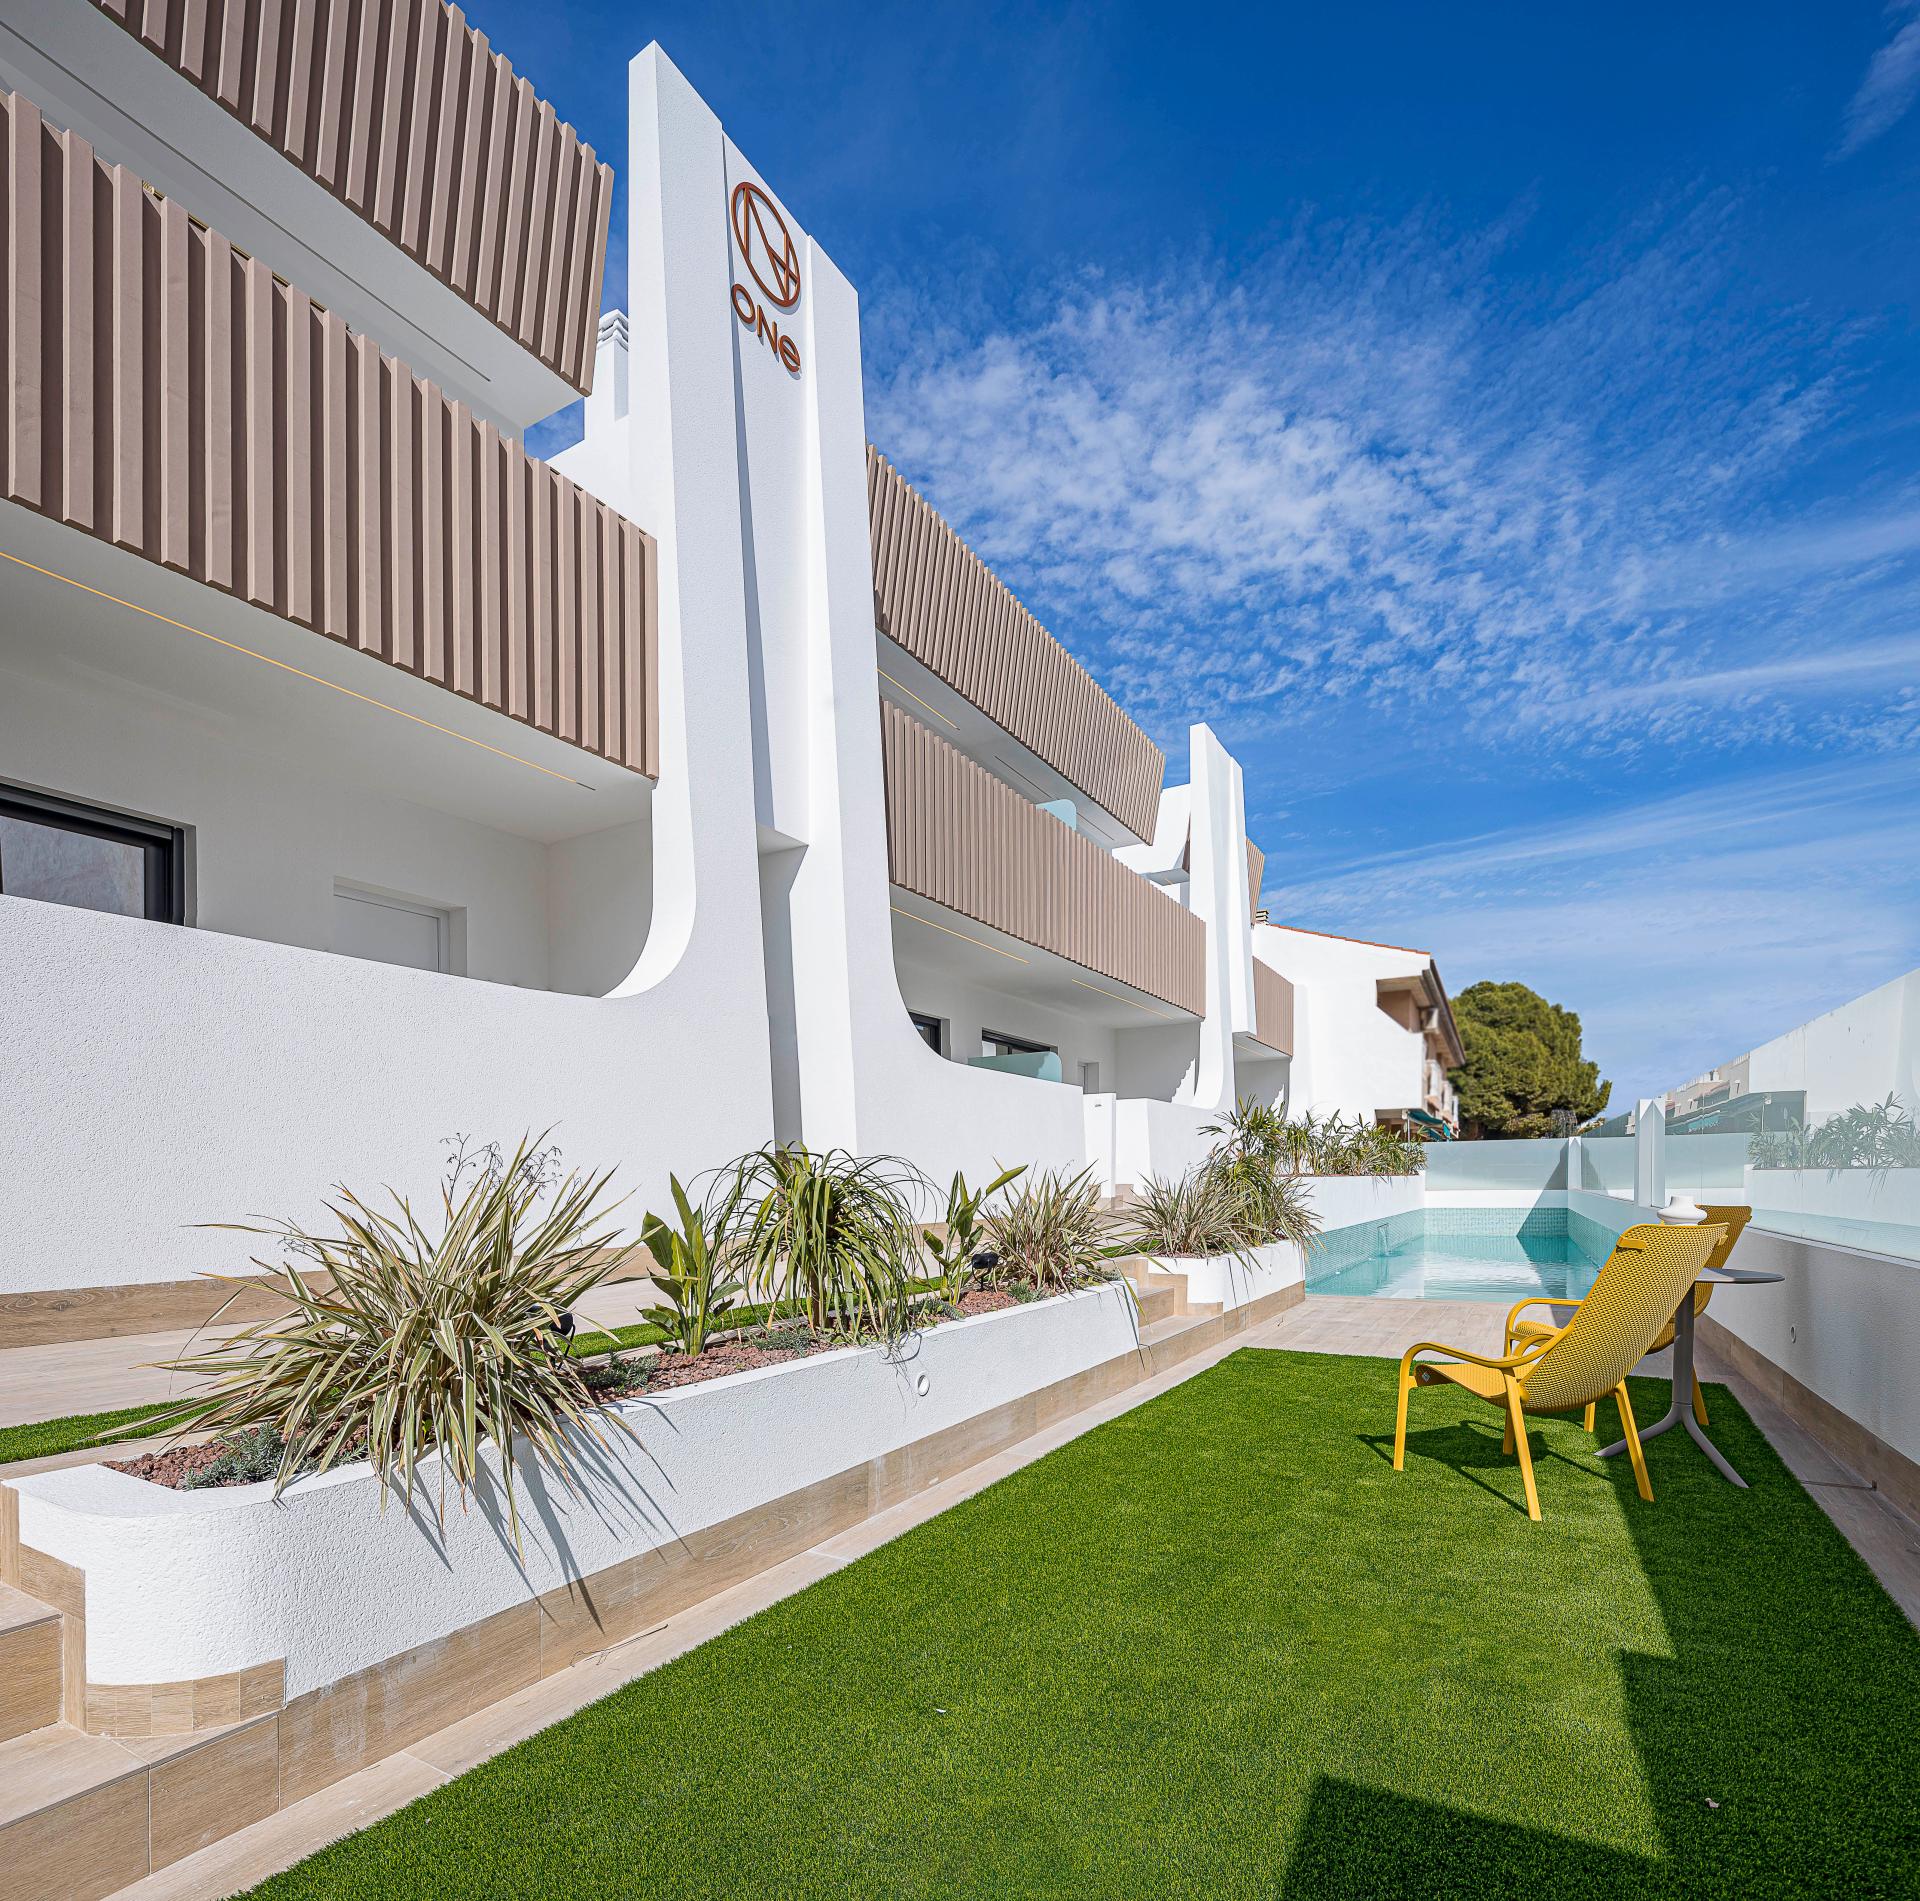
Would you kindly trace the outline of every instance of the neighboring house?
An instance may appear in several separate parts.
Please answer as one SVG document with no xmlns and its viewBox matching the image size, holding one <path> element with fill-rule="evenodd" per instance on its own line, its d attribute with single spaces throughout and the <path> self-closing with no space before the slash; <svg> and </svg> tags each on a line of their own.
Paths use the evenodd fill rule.
<svg viewBox="0 0 1920 1901">
<path fill-rule="evenodd" d="M 1254 953 L 1293 984 L 1296 995 L 1295 1043 L 1286 1099 L 1294 1114 L 1311 1111 L 1397 1126 L 1458 1128 L 1458 1104 L 1448 1072 L 1464 1063 L 1464 1051 L 1433 955 L 1425 950 L 1368 942 L 1295 927 L 1260 924 L 1254 930 Z"/>
<path fill-rule="evenodd" d="M 1451 1107 L 1402 1046 L 1445 1050 L 1452 1026 L 1429 959 L 1372 975 L 1372 946 L 1313 962 L 1330 1015 L 1295 997 L 1294 932 L 1253 928 L 1259 876 L 1236 761 L 1196 725 L 1181 787 L 1148 737 L 865 440 L 856 298 L 658 48 L 632 67 L 627 312 L 599 314 L 612 174 L 455 11 L 435 5 L 252 9 L 23 0 L 0 23 L 5 402 L 0 424 L 0 1048 L 0 1171 L 9 1199 L 0 1317 L 78 1328 L 65 1289 L 136 1289 L 143 1326 L 204 1312 L 203 1269 L 244 1269 L 246 1242 L 193 1225 L 263 1212 L 315 1220 L 328 1182 L 433 1194 L 446 1137 L 551 1131 L 570 1162 L 617 1166 L 638 1210 L 683 1179 L 775 1138 L 906 1155 L 938 1177 L 1021 1160 L 1133 1182 L 1204 1156 L 1207 1124 L 1243 1092 L 1304 1105 L 1302 1052 L 1335 1074 L 1354 982 L 1368 995 L 1366 1114 Z M 523 453 L 522 431 L 584 392 L 585 440 L 547 465 Z"/>
</svg>

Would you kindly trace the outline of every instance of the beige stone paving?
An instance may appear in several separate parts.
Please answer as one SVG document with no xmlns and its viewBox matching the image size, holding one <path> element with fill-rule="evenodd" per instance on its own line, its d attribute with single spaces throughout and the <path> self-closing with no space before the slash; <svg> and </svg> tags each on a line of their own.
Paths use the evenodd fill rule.
<svg viewBox="0 0 1920 1901">
<path fill-rule="evenodd" d="M 0 1349 L 0 1427 L 68 1416 L 118 1410 L 188 1394 L 192 1384 L 187 1376 L 163 1371 L 155 1363 L 179 1358 L 223 1337 L 230 1329 L 203 1328 Z M 633 1324 L 657 1298 L 649 1280 L 618 1282 L 593 1291 L 581 1301 L 576 1313 L 584 1326 L 604 1328 Z"/>
<path fill-rule="evenodd" d="M 1325 1351 L 1395 1358 L 1418 1338 L 1497 1348 L 1505 1307 L 1489 1304 L 1310 1296 L 1290 1311 L 1065 1420 L 829 1540 L 620 1644 L 611 1647 L 121 1891 L 120 1901 L 220 1901 L 387 1814 L 927 1520 L 1073 1438 L 1177 1385 L 1241 1348 Z M 1891 1508 L 1782 1413 L 1725 1370 L 1703 1360 L 1702 1372 L 1731 1385 L 1750 1415 L 1911 1617 L 1920 1623 L 1920 1528 Z M 1664 1353 L 1644 1363 L 1644 1370 L 1661 1374 Z M 1390 1408 L 1391 1379 L 1382 1384 Z"/>
</svg>

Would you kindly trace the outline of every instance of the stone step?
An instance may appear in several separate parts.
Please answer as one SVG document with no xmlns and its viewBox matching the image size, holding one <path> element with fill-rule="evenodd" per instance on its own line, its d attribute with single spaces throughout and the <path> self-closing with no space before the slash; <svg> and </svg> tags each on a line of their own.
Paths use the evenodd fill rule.
<svg viewBox="0 0 1920 1901">
<path fill-rule="evenodd" d="M 273 1812 L 273 1716 L 212 1730 L 143 1739 L 112 1739 L 57 1722 L 0 1743 L 0 1891 L 11 1901 L 96 1901 Z"/>
<path fill-rule="evenodd" d="M 61 1714 L 62 1672 L 62 1632 L 60 1614 L 54 1607 L 0 1583 L 0 1744 L 57 1723 Z"/>
<path fill-rule="evenodd" d="M 1184 1309 L 1184 1280 L 1177 1283 L 1156 1277 L 1143 1283 L 1134 1282 L 1135 1296 L 1142 1324 L 1148 1324 L 1161 1319 L 1180 1315 Z"/>
</svg>

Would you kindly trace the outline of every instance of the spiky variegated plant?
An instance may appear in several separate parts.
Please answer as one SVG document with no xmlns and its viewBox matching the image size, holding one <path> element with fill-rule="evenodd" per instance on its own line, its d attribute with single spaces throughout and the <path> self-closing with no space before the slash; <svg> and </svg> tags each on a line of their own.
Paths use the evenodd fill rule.
<svg viewBox="0 0 1920 1901">
<path fill-rule="evenodd" d="M 999 1257 L 992 1276 L 997 1283 L 1024 1282 L 1039 1294 L 1064 1293 L 1097 1280 L 1116 1278 L 1115 1257 L 1126 1250 L 1100 1206 L 1100 1190 L 1089 1168 L 1071 1176 L 1049 1169 L 1030 1174 L 984 1217 L 983 1228 L 989 1245 Z"/>
<path fill-rule="evenodd" d="M 1245 1257 L 1266 1238 L 1259 1229 L 1258 1202 L 1268 1183 L 1251 1193 L 1248 1184 L 1252 1165 L 1243 1161 L 1234 1171 L 1207 1165 L 1171 1182 L 1150 1177 L 1121 1215 L 1118 1231 L 1138 1254 L 1160 1257 Z"/>
<path fill-rule="evenodd" d="M 257 1260 L 292 1311 L 248 1325 L 167 1367 L 209 1383 L 158 1423 L 163 1430 L 272 1428 L 285 1443 L 275 1476 L 276 1494 L 300 1473 L 365 1458 L 380 1478 L 383 1504 L 392 1489 L 411 1502 L 423 1460 L 438 1453 L 438 1509 L 443 1517 L 449 1482 L 464 1500 L 479 1481 L 485 1444 L 497 1445 L 513 1537 L 519 1543 L 513 1445 L 522 1442 L 572 1489 L 581 1432 L 604 1444 L 597 1422 L 620 1417 L 597 1409 L 563 1338 L 563 1318 L 579 1299 L 620 1267 L 633 1248 L 616 1246 L 602 1199 L 611 1176 L 569 1173 L 547 1192 L 523 1142 L 509 1164 L 467 1180 L 458 1168 L 441 1191 L 441 1219 L 432 1232 L 397 1193 L 391 1210 L 376 1209 L 342 1186 L 328 1207 L 339 1233 L 311 1233 L 290 1222 L 209 1224 L 278 1238 L 283 1260 Z"/>
</svg>

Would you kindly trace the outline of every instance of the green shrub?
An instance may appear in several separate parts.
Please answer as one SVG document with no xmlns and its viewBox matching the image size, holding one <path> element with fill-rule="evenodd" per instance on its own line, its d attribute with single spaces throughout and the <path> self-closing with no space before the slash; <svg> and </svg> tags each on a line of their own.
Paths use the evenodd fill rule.
<svg viewBox="0 0 1920 1901">
<path fill-rule="evenodd" d="M 962 1172 L 956 1170 L 950 1185 L 944 1221 L 940 1232 L 927 1231 L 923 1241 L 937 1268 L 935 1295 L 941 1304 L 955 1310 L 976 1279 L 975 1263 L 985 1237 L 982 1222 L 983 1209 L 992 1198 L 1025 1172 L 1025 1164 L 1002 1172 L 982 1190 L 970 1189 Z"/>
<path fill-rule="evenodd" d="M 1920 1127 L 1892 1094 L 1878 1104 L 1857 1104 L 1811 1128 L 1793 1122 L 1786 1130 L 1756 1134 L 1750 1145 L 1750 1158 L 1757 1168 L 1849 1169 L 1920 1168 Z"/>
<path fill-rule="evenodd" d="M 652 1257 L 651 1281 L 664 1297 L 664 1304 L 648 1309 L 643 1318 L 660 1328 L 665 1343 L 691 1357 L 703 1351 L 711 1331 L 745 1291 L 738 1273 L 742 1251 L 731 1230 L 739 1207 L 738 1194 L 722 1195 L 715 1205 L 696 1210 L 677 1177 L 670 1177 L 670 1192 L 680 1221 L 677 1229 L 650 1212 L 642 1223 L 641 1240 Z"/>
</svg>

